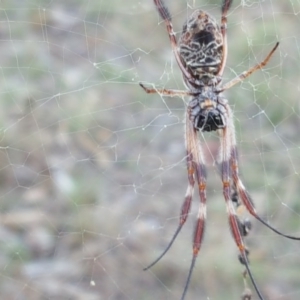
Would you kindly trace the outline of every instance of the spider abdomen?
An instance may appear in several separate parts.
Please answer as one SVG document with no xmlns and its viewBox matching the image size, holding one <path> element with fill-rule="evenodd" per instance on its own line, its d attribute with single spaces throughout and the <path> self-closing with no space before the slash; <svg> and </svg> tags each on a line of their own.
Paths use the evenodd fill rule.
<svg viewBox="0 0 300 300">
<path fill-rule="evenodd" d="M 217 75 L 221 66 L 223 55 L 223 40 L 220 28 L 215 19 L 207 13 L 198 9 L 192 14 L 183 27 L 182 35 L 180 39 L 179 48 L 180 55 L 182 60 L 186 66 L 192 73 L 197 78 L 205 81 L 206 78 L 211 78 Z"/>
</svg>

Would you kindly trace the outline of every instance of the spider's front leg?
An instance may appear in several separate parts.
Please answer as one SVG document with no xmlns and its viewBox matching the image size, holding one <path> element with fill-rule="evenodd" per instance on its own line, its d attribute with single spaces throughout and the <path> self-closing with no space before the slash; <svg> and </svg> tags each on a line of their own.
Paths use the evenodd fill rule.
<svg viewBox="0 0 300 300">
<path fill-rule="evenodd" d="M 186 146 L 188 158 L 188 164 L 189 160 L 193 167 L 193 172 L 197 182 L 199 191 L 200 202 L 194 234 L 193 245 L 193 254 L 191 263 L 183 294 L 181 299 L 183 300 L 187 292 L 196 261 L 202 242 L 204 234 L 206 217 L 206 174 L 203 155 L 199 142 L 196 128 L 195 127 L 195 123 L 191 121 L 190 117 L 191 111 L 190 105 L 188 108 L 186 122 Z M 189 169 L 188 167 L 188 176 L 190 177 Z"/>
<path fill-rule="evenodd" d="M 195 175 L 198 177 L 201 171 L 199 167 L 200 163 L 198 161 L 201 154 L 196 152 L 198 151 L 197 134 L 196 130 L 194 128 L 193 124 L 190 120 L 190 115 L 188 110 L 186 113 L 186 134 L 185 132 L 186 138 L 186 148 L 187 154 L 186 158 L 187 162 L 188 185 L 184 201 L 182 205 L 180 216 L 179 224 L 175 232 L 166 248 L 157 259 L 152 262 L 152 263 L 143 270 L 147 270 L 156 264 L 167 252 L 173 244 L 186 221 L 190 211 L 193 194 L 194 193 Z"/>
<path fill-rule="evenodd" d="M 183 293 L 181 299 L 183 300 L 187 292 L 196 261 L 201 245 L 205 228 L 206 212 L 206 175 L 202 152 L 198 140 L 197 131 L 194 126 L 194 124 L 190 119 L 190 106 L 186 113 L 186 147 L 187 155 L 186 157 L 187 161 L 188 185 L 184 202 L 181 209 L 180 219 L 178 227 L 166 248 L 160 256 L 146 268 L 144 270 L 148 269 L 154 265 L 165 255 L 172 245 L 187 219 L 190 211 L 193 194 L 194 193 L 195 177 L 198 185 L 200 200 L 200 204 L 196 224 L 193 243 L 193 256 L 188 275 Z"/>
<path fill-rule="evenodd" d="M 291 235 L 285 234 L 275 228 L 269 224 L 258 214 L 254 205 L 254 203 L 250 195 L 247 191 L 239 176 L 238 167 L 238 160 L 236 144 L 235 136 L 233 133 L 231 136 L 231 149 L 230 162 L 230 166 L 233 182 L 236 188 L 239 197 L 242 203 L 246 208 L 249 213 L 259 221 L 267 227 L 276 233 L 284 237 L 295 240 L 300 240 L 300 237 L 293 236 Z M 229 122 L 234 122 L 232 120 Z M 233 123 L 232 123 L 232 127 L 233 127 Z M 230 109 L 229 106 L 228 109 Z"/>
<path fill-rule="evenodd" d="M 243 238 L 246 234 L 244 225 L 236 214 L 232 197 L 231 192 L 232 178 L 231 180 L 232 170 L 232 156 L 233 142 L 235 145 L 235 132 L 233 122 L 233 118 L 231 110 L 228 104 L 225 102 L 226 115 L 224 115 L 226 122 L 226 126 L 218 131 L 220 136 L 220 152 L 221 170 L 221 174 L 223 186 L 223 194 L 225 199 L 227 211 L 229 219 L 230 228 L 234 239 L 240 253 L 240 261 L 246 268 L 247 272 L 260 300 L 263 300 L 263 297 L 260 292 L 255 281 L 249 266 L 248 255 L 248 251 L 244 243 Z M 248 290 L 245 283 L 245 289 L 243 299 L 251 299 L 251 291 Z M 238 189 L 235 181 L 233 179 L 233 186 Z M 245 279 L 245 273 L 244 276 Z"/>
<path fill-rule="evenodd" d="M 246 208 L 245 207 L 241 202 L 235 185 L 233 183 L 232 185 L 232 189 L 231 200 L 235 206 L 235 210 L 237 215 L 237 219 L 239 228 L 242 238 L 245 238 L 249 233 L 252 227 L 252 224 L 248 218 L 243 216 L 245 213 Z M 241 298 L 243 300 L 251 300 L 252 296 L 252 293 L 248 286 L 247 281 L 247 268 L 243 273 L 244 287 L 244 291 Z M 241 264 L 245 266 L 245 263 L 243 258 L 240 253 L 238 257 L 238 258 Z M 246 249 L 246 253 L 247 259 L 249 255 L 249 251 L 247 247 Z"/>
<path fill-rule="evenodd" d="M 241 254 L 240 259 L 241 263 L 245 265 L 247 271 L 259 297 L 263 299 L 259 291 L 251 273 L 247 257 L 247 250 L 242 242 L 240 245 L 240 242 L 247 232 L 242 231 L 248 228 L 249 230 L 249 224 L 243 223 L 235 216 L 230 204 L 228 200 L 229 194 L 227 190 L 229 174 L 231 175 L 232 183 L 237 194 L 236 195 L 249 213 L 267 227 L 276 233 L 287 238 L 295 240 L 300 240 L 300 237 L 284 234 L 269 224 L 262 218 L 258 214 L 255 208 L 253 201 L 242 182 L 239 176 L 238 167 L 238 160 L 236 143 L 232 112 L 228 104 L 226 104 L 227 118 L 227 127 L 221 131 L 221 149 L 222 171 L 222 178 L 224 190 L 224 194 L 226 201 L 229 214 L 232 221 L 231 226 L 234 238 L 239 248 Z M 235 231 L 235 218 L 237 224 L 240 223 L 240 229 Z M 244 297 L 244 299 L 250 299 L 249 295 L 248 297 Z"/>
</svg>

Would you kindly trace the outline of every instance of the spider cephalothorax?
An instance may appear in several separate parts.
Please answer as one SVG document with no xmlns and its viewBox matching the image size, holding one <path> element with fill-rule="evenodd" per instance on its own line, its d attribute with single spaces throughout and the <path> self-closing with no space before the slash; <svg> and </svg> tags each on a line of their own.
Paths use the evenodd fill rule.
<svg viewBox="0 0 300 300">
<path fill-rule="evenodd" d="M 190 118 L 191 121 L 194 125 L 195 129 L 203 132 L 208 131 L 214 131 L 226 127 L 226 112 L 225 105 L 227 104 L 227 100 L 220 95 L 216 94 L 213 86 L 209 86 L 204 88 L 200 94 L 191 99 L 188 106 Z"/>
<path fill-rule="evenodd" d="M 229 218 L 229 223 L 232 234 L 240 253 L 239 260 L 246 268 L 243 279 L 248 274 L 260 300 L 264 300 L 249 268 L 248 256 L 249 252 L 245 245 L 243 238 L 247 235 L 252 226 L 248 219 L 242 220 L 237 213 L 240 207 L 244 206 L 250 214 L 274 232 L 289 239 L 300 240 L 300 238 L 282 233 L 265 221 L 258 215 L 253 202 L 249 194 L 246 190 L 239 176 L 235 132 L 232 111 L 226 99 L 222 96 L 222 92 L 232 87 L 266 65 L 277 48 L 278 42 L 263 61 L 236 77 L 226 84 L 222 86 L 221 81 L 227 57 L 227 14 L 233 0 L 222 0 L 222 9 L 221 26 L 206 12 L 199 10 L 195 11 L 188 19 L 183 27 L 182 35 L 178 45 L 171 21 L 171 15 L 162 0 L 154 0 L 157 10 L 165 22 L 174 55 L 183 76 L 184 82 L 188 90 L 184 91 L 176 90 L 149 88 L 140 83 L 141 87 L 148 93 L 157 93 L 167 96 L 191 96 L 185 116 L 188 186 L 181 211 L 179 224 L 171 240 L 163 253 L 151 264 L 145 270 L 149 269 L 163 257 L 172 245 L 189 215 L 195 182 L 199 190 L 200 205 L 195 228 L 193 243 L 193 255 L 186 284 L 183 292 L 182 299 L 185 297 L 200 248 L 204 233 L 206 214 L 206 175 L 204 158 L 198 138 L 198 131 L 217 131 L 220 137 L 220 147 L 219 156 L 224 197 Z M 251 299 L 251 293 L 245 281 L 245 290 L 241 299 L 246 300 Z"/>
</svg>

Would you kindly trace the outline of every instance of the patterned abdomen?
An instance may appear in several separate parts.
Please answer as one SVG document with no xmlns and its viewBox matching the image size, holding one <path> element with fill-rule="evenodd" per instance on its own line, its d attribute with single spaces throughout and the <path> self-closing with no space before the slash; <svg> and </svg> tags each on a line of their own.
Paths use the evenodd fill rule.
<svg viewBox="0 0 300 300">
<path fill-rule="evenodd" d="M 200 79 L 205 82 L 216 76 L 221 66 L 223 54 L 223 39 L 220 28 L 215 19 L 205 12 L 197 9 L 186 22 L 183 27 L 182 35 L 179 42 L 179 50 L 181 58 L 184 64 L 191 72 L 195 78 Z"/>
</svg>

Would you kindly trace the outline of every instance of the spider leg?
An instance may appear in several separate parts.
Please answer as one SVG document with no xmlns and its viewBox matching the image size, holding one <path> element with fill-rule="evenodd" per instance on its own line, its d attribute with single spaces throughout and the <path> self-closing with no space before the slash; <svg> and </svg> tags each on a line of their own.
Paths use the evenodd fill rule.
<svg viewBox="0 0 300 300">
<path fill-rule="evenodd" d="M 164 21 L 166 25 L 167 31 L 170 39 L 171 45 L 173 51 L 178 65 L 182 72 L 184 77 L 190 80 L 194 81 L 194 79 L 192 76 L 184 66 L 181 60 L 178 50 L 176 37 L 174 32 L 173 27 L 171 20 L 171 15 L 164 3 L 163 0 L 154 0 L 154 2 L 161 17 Z"/>
<path fill-rule="evenodd" d="M 169 250 L 176 239 L 177 236 L 181 230 L 181 227 L 182 229 L 184 223 L 180 223 L 176 231 L 171 239 L 169 243 L 165 249 L 153 262 L 143 269 L 145 271 L 146 271 L 156 264 L 168 251 Z"/>
<path fill-rule="evenodd" d="M 189 111 L 186 114 L 186 145 L 187 157 L 186 155 L 187 163 L 188 181 L 188 185 L 186 193 L 184 202 L 181 209 L 180 219 L 179 224 L 174 234 L 166 248 L 159 257 L 155 260 L 148 266 L 143 270 L 147 270 L 157 263 L 167 252 L 171 247 L 182 228 L 187 219 L 190 210 L 194 189 L 195 180 L 194 178 L 194 174 L 196 170 L 194 160 L 194 154 L 196 150 L 194 149 L 195 145 L 195 140 L 193 125 L 189 119 Z"/>
<path fill-rule="evenodd" d="M 248 77 L 254 72 L 264 67 L 269 61 L 271 57 L 277 48 L 279 44 L 279 42 L 277 42 L 273 48 L 269 53 L 265 59 L 261 62 L 249 69 L 249 70 L 242 73 L 218 89 L 218 92 L 222 92 L 228 89 L 247 78 Z"/>
<path fill-rule="evenodd" d="M 276 233 L 284 237 L 295 240 L 300 240 L 300 237 L 285 234 L 281 232 L 269 224 L 257 214 L 253 201 L 239 177 L 238 170 L 238 163 L 236 146 L 237 145 L 233 144 L 230 163 L 231 163 L 231 168 L 233 181 L 237 188 L 237 190 L 242 202 L 251 215 L 253 216 L 263 224 L 270 229 Z"/>
<path fill-rule="evenodd" d="M 138 84 L 143 88 L 146 93 L 152 94 L 157 93 L 162 95 L 171 97 L 178 96 L 187 96 L 196 95 L 200 93 L 195 93 L 189 92 L 187 89 L 186 91 L 184 90 L 163 89 L 151 88 L 146 87 L 144 84 L 140 83 Z"/>
<path fill-rule="evenodd" d="M 248 274 L 253 285 L 260 300 L 263 300 L 263 297 L 260 292 L 255 281 L 249 266 L 248 255 L 248 251 L 244 243 L 243 238 L 245 234 L 242 229 L 241 222 L 236 214 L 231 194 L 231 172 L 230 168 L 231 158 L 232 152 L 231 154 L 232 143 L 235 139 L 234 134 L 234 127 L 232 119 L 232 115 L 231 110 L 228 104 L 226 105 L 227 115 L 227 126 L 223 129 L 219 130 L 220 140 L 220 145 L 221 174 L 223 186 L 223 195 L 225 199 L 226 206 L 229 219 L 230 228 L 234 239 L 237 246 L 240 252 L 240 260 L 243 265 L 245 265 Z M 245 296 L 244 299 L 248 299 Z"/>
<path fill-rule="evenodd" d="M 221 31 L 223 38 L 223 55 L 220 69 L 217 75 L 218 76 L 222 76 L 226 64 L 228 51 L 227 40 L 227 14 L 229 10 L 232 3 L 232 0 L 224 0 L 222 7 L 221 27 Z"/>
<path fill-rule="evenodd" d="M 231 200 L 234 203 L 240 232 L 243 238 L 247 236 L 250 231 L 252 227 L 252 225 L 249 219 L 247 218 L 242 217 L 246 209 L 244 205 L 241 203 L 236 187 L 234 183 L 232 183 L 232 187 Z M 252 293 L 248 286 L 246 278 L 247 276 L 247 271 L 246 269 L 243 273 L 244 289 L 243 293 L 241 297 L 242 300 L 251 300 L 252 294 Z M 244 265 L 244 261 L 240 254 L 239 254 L 238 258 L 241 264 Z M 246 247 L 246 252 L 247 258 L 249 255 L 249 251 Z"/>
<path fill-rule="evenodd" d="M 294 240 L 300 240 L 300 237 L 293 236 L 291 235 L 285 234 L 281 232 L 266 222 L 263 218 L 258 215 L 254 205 L 254 203 L 251 197 L 247 191 L 241 180 L 239 176 L 238 165 L 238 156 L 237 152 L 235 135 L 233 130 L 231 137 L 231 143 L 230 168 L 234 185 L 239 196 L 243 204 L 251 215 L 254 217 L 271 230 L 280 235 L 287 238 Z M 230 119 L 232 128 L 234 128 L 232 118 L 228 118 L 228 123 Z M 231 110 L 228 105 L 227 111 L 232 115 Z"/>
<path fill-rule="evenodd" d="M 188 275 L 182 296 L 181 300 L 184 299 L 187 292 L 196 261 L 200 249 L 204 234 L 206 215 L 206 174 L 203 156 L 199 143 L 196 129 L 194 128 L 194 124 L 188 120 L 186 121 L 188 122 L 187 127 L 189 128 L 187 137 L 191 136 L 189 139 L 192 145 L 192 149 L 194 169 L 198 186 L 199 191 L 200 203 L 197 218 L 194 234 L 193 245 L 193 255 Z"/>
</svg>

